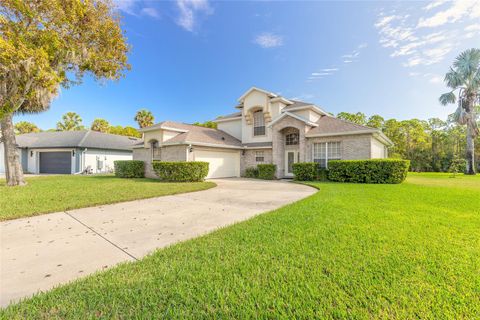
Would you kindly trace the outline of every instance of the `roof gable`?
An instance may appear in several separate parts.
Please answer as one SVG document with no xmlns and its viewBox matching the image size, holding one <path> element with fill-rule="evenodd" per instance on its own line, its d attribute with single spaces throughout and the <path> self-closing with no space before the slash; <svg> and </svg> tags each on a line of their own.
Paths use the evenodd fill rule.
<svg viewBox="0 0 480 320">
<path fill-rule="evenodd" d="M 256 87 L 252 87 L 242 95 L 238 100 L 241 104 L 244 100 L 251 92 L 256 91 L 263 93 L 272 98 L 277 97 L 278 95 L 274 93 L 270 92 L 267 91 Z"/>
<path fill-rule="evenodd" d="M 319 125 L 306 119 L 300 116 L 290 112 L 283 112 L 283 113 L 268 124 L 269 127 L 273 125 L 282 119 L 288 116 L 303 122 L 308 125 L 314 127 L 318 126 Z"/>
</svg>

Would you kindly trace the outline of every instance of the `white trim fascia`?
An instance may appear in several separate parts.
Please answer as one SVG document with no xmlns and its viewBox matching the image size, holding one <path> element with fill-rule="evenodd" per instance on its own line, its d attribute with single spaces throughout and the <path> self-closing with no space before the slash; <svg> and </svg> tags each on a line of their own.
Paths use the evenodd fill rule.
<svg viewBox="0 0 480 320">
<path fill-rule="evenodd" d="M 394 145 L 393 141 L 390 140 L 382 131 L 378 131 L 377 134 L 374 134 L 374 137 L 381 142 L 391 147 L 392 146 Z"/>
<path fill-rule="evenodd" d="M 137 149 L 144 148 L 144 144 L 136 146 L 132 146 L 132 149 Z"/>
<path fill-rule="evenodd" d="M 328 116 L 329 114 L 322 109 L 315 105 L 305 105 L 307 106 L 302 106 L 298 107 L 290 108 L 284 112 L 296 111 L 300 110 L 309 109 L 313 110 L 322 115 L 324 115 Z"/>
<path fill-rule="evenodd" d="M 153 126 L 151 127 L 142 128 L 137 131 L 142 132 L 143 132 L 159 130 L 165 130 L 177 132 L 184 133 L 189 131 L 190 130 L 180 129 L 169 127 L 164 126 L 154 127 Z"/>
<path fill-rule="evenodd" d="M 263 93 L 271 97 L 275 97 L 279 96 L 271 92 L 269 92 L 265 90 L 258 88 L 254 86 L 253 86 L 247 91 L 239 98 L 238 99 L 239 102 L 242 103 L 246 96 L 252 92 L 253 91 L 258 91 Z"/>
<path fill-rule="evenodd" d="M 338 136 L 349 135 L 368 134 L 374 134 L 380 132 L 377 130 L 373 129 L 371 130 L 366 130 L 352 131 L 335 133 L 331 133 L 311 134 L 307 134 L 304 136 L 308 138 L 315 137 L 319 137 Z"/>
<path fill-rule="evenodd" d="M 241 146 L 233 146 L 223 145 L 208 143 L 195 142 L 187 141 L 183 141 L 185 142 L 180 142 L 164 143 L 160 146 L 164 147 L 162 146 L 182 145 L 202 146 L 208 147 L 221 148 L 236 149 L 241 150 L 245 148 Z"/>
<path fill-rule="evenodd" d="M 311 126 L 316 127 L 319 125 L 317 124 L 312 122 L 302 117 L 292 113 L 285 111 L 279 116 L 268 124 L 268 127 L 270 127 L 274 124 L 282 119 L 286 116 L 289 116 L 305 123 Z"/>
<path fill-rule="evenodd" d="M 221 118 L 213 120 L 212 122 L 218 123 L 219 122 L 223 122 L 234 121 L 241 120 L 242 118 L 242 116 L 237 116 L 239 117 L 225 118 Z"/>
<path fill-rule="evenodd" d="M 289 105 L 293 104 L 293 102 L 283 97 L 279 96 L 274 98 L 273 98 L 269 101 L 272 102 L 278 102 L 278 101 L 283 103 Z"/>
<path fill-rule="evenodd" d="M 176 132 L 185 133 L 189 131 L 190 130 L 183 129 L 179 129 L 170 127 L 166 127 L 162 126 L 160 128 L 164 130 Z"/>
<path fill-rule="evenodd" d="M 246 146 L 242 148 L 247 150 L 252 149 L 271 149 L 274 147 L 270 146 L 260 146 L 256 147 L 250 146 Z"/>
</svg>

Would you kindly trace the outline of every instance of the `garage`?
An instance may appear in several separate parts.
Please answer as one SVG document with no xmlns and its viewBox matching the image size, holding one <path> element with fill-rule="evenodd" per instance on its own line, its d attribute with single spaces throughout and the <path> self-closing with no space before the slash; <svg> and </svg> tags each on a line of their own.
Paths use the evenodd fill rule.
<svg viewBox="0 0 480 320">
<path fill-rule="evenodd" d="M 71 152 L 39 152 L 39 163 L 40 173 L 61 174 L 71 174 L 72 172 L 71 158 L 72 158 Z"/>
<path fill-rule="evenodd" d="M 240 151 L 217 151 L 195 150 L 195 161 L 204 161 L 209 163 L 209 172 L 206 178 L 217 178 L 236 177 L 240 176 Z"/>
</svg>

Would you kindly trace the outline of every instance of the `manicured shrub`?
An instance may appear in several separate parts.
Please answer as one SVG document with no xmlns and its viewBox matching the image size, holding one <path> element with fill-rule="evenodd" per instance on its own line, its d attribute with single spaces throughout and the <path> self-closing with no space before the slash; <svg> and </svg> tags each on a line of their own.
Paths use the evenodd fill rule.
<svg viewBox="0 0 480 320">
<path fill-rule="evenodd" d="M 317 174 L 319 167 L 318 163 L 312 162 L 303 162 L 299 163 L 294 163 L 292 167 L 293 169 L 294 179 L 300 181 L 311 181 L 316 180 Z"/>
<path fill-rule="evenodd" d="M 409 167 L 410 162 L 408 160 L 390 159 L 373 159 L 369 160 L 331 160 L 328 164 L 328 179 L 333 181 L 342 182 L 365 183 L 392 184 L 400 183 L 405 180 Z"/>
<path fill-rule="evenodd" d="M 248 167 L 250 168 L 246 168 L 244 176 L 247 178 L 258 178 L 258 168 L 256 167 Z"/>
<path fill-rule="evenodd" d="M 209 168 L 209 163 L 207 162 L 191 161 L 193 162 L 173 162 L 153 161 L 152 164 L 154 170 L 157 175 L 162 181 L 177 182 L 194 182 L 203 181 L 208 174 Z"/>
<path fill-rule="evenodd" d="M 145 165 L 143 161 L 137 160 L 118 160 L 114 162 L 114 168 L 115 176 L 122 178 L 144 178 L 144 169 Z"/>
<path fill-rule="evenodd" d="M 320 167 L 318 163 L 312 162 L 302 162 L 293 164 L 294 180 L 301 181 L 328 181 L 328 170 Z"/>
<path fill-rule="evenodd" d="M 271 180 L 275 179 L 275 177 L 276 165 L 272 164 L 259 164 L 258 166 L 257 164 L 258 174 L 258 178 L 261 179 L 267 180 Z"/>
</svg>

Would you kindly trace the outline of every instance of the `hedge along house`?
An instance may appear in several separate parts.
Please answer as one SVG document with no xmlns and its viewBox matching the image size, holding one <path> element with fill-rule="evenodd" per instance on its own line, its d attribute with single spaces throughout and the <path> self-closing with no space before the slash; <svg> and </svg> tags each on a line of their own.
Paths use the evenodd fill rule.
<svg viewBox="0 0 480 320">
<path fill-rule="evenodd" d="M 314 104 L 286 98 L 259 88 L 252 87 L 238 99 L 237 112 L 216 118 L 218 129 L 211 129 L 169 121 L 162 122 L 142 129 L 145 141 L 134 147 L 133 158 L 146 161 L 146 176 L 154 176 L 151 166 L 152 160 L 171 161 L 209 161 L 210 170 L 207 178 L 238 177 L 244 174 L 245 169 L 263 163 L 271 163 L 276 165 L 276 178 L 293 177 L 292 164 L 299 162 L 317 162 L 323 167 L 327 167 L 330 159 L 361 159 L 384 158 L 388 156 L 387 148 L 393 144 L 380 130 L 337 119 Z"/>
<path fill-rule="evenodd" d="M 132 160 L 132 146 L 140 141 L 140 139 L 91 131 L 81 131 L 45 132 L 18 135 L 16 138 L 18 150 L 24 172 L 36 174 L 48 173 L 49 174 L 71 174 L 83 172 L 85 169 L 90 168 L 92 173 L 104 173 L 113 172 L 113 161 L 118 160 Z M 4 173 L 4 158 L 3 147 L 0 143 L 0 173 Z"/>
</svg>

